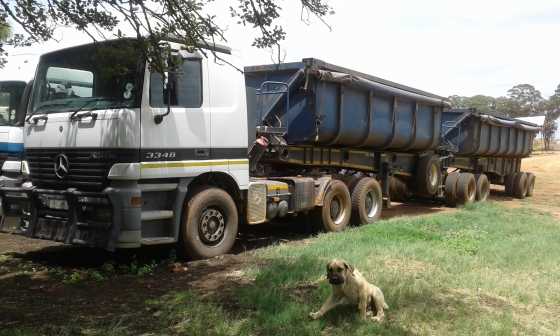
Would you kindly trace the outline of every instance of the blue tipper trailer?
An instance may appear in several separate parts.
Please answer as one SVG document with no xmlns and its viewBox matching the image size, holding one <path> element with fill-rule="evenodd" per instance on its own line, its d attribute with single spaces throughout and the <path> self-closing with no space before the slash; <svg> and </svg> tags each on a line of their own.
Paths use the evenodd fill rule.
<svg viewBox="0 0 560 336">
<path fill-rule="evenodd" d="M 449 205 L 462 204 L 487 197 L 491 183 L 511 185 L 507 192 L 513 193 L 514 183 L 525 185 L 516 196 L 526 195 L 534 182 L 534 175 L 520 172 L 520 160 L 531 152 L 533 139 L 538 128 L 534 125 L 477 113 L 473 110 L 451 110 L 447 100 L 440 96 L 314 59 L 310 58 L 300 62 L 246 67 L 245 73 L 249 111 L 249 128 L 257 131 L 249 138 L 252 175 L 274 176 L 275 170 L 281 175 L 291 168 L 294 174 L 323 173 L 328 172 L 348 181 L 351 188 L 353 176 L 369 175 L 381 182 L 384 203 L 389 206 L 391 199 L 403 201 L 412 196 L 433 199 L 445 199 Z M 271 144 L 264 151 L 253 145 L 262 136 Z"/>
</svg>

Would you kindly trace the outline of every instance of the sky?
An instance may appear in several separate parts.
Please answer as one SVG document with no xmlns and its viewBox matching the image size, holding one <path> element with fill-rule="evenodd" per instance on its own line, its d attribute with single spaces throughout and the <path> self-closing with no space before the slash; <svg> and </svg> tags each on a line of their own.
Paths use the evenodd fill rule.
<svg viewBox="0 0 560 336">
<path fill-rule="evenodd" d="M 315 18 L 311 18 L 310 23 L 302 22 L 299 0 L 279 0 L 284 13 L 280 21 L 288 35 L 282 46 L 286 62 L 312 57 L 370 74 L 443 96 L 457 95 L 470 96 L 478 94 L 503 97 L 513 85 L 524 83 L 532 84 L 546 97 L 551 95 L 560 82 L 560 0 L 478 0 L 460 1 L 438 0 L 396 0 L 388 1 L 366 0 L 329 0 L 336 13 L 325 18 L 331 29 Z M 58 42 L 53 41 L 27 48 L 11 50 L 7 67 L 0 71 L 0 79 L 32 78 L 39 53 L 88 42 L 87 37 L 72 29 L 61 28 L 57 33 Z M 218 22 L 226 28 L 227 44 L 241 53 L 244 65 L 268 64 L 272 62 L 270 51 L 257 49 L 251 46 L 255 31 L 247 27 L 237 25 L 229 16 L 228 7 L 233 1 L 217 0 L 208 11 L 217 15 Z"/>
</svg>

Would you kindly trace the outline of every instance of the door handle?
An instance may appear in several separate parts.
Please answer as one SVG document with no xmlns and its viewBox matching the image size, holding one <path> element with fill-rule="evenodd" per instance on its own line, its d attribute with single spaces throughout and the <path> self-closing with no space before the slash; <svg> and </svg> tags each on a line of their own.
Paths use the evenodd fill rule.
<svg viewBox="0 0 560 336">
<path fill-rule="evenodd" d="M 195 149 L 195 157 L 209 157 L 210 155 L 210 150 L 208 149 L 202 148 L 199 148 Z"/>
</svg>

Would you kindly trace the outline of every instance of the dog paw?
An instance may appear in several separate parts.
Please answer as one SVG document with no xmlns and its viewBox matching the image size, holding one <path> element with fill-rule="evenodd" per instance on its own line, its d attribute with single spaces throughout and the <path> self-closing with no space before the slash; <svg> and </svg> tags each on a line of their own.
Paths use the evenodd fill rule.
<svg viewBox="0 0 560 336">
<path fill-rule="evenodd" d="M 310 318 L 314 320 L 318 319 L 320 316 L 318 312 L 311 312 L 309 315 Z"/>
</svg>

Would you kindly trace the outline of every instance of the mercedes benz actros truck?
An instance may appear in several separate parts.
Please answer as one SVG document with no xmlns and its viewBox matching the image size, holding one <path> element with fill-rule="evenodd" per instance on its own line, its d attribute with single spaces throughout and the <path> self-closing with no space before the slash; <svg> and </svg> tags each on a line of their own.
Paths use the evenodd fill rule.
<svg viewBox="0 0 560 336">
<path fill-rule="evenodd" d="M 145 60 L 134 39 L 122 39 L 68 48 L 45 54 L 40 58 L 30 98 L 25 125 L 25 159 L 21 167 L 33 185 L 16 188 L 2 187 L 3 199 L 18 194 L 28 202 L 19 232 L 31 237 L 111 249 L 178 243 L 187 255 L 199 259 L 227 253 L 235 242 L 240 225 L 258 225 L 280 217 L 297 216 L 325 231 L 341 231 L 350 223 L 367 224 L 377 221 L 384 206 L 413 197 L 448 200 L 455 205 L 471 202 L 489 190 L 489 183 L 510 184 L 527 196 L 534 178 L 519 171 L 521 158 L 530 154 L 535 126 L 495 118 L 485 132 L 494 132 L 486 141 L 499 141 L 507 135 L 504 151 L 469 152 L 460 142 L 467 127 L 484 127 L 475 111 L 460 111 L 443 120 L 443 112 L 449 108 L 445 99 L 436 95 L 314 59 L 305 59 L 300 62 L 241 68 L 239 58 L 229 48 L 204 42 L 194 50 L 169 41 L 165 50 L 166 70 L 160 73 Z M 459 156 L 461 167 L 453 168 Z M 491 160 L 479 157 L 494 154 Z"/>
</svg>

